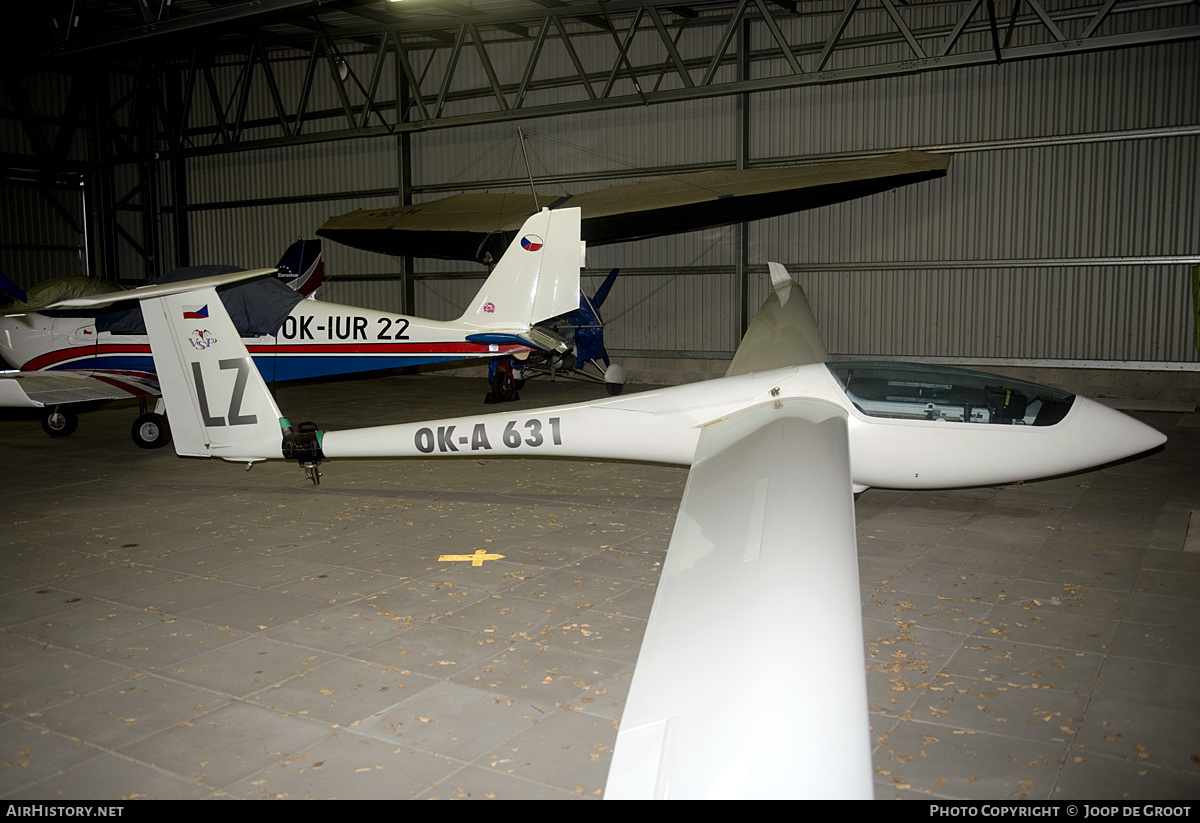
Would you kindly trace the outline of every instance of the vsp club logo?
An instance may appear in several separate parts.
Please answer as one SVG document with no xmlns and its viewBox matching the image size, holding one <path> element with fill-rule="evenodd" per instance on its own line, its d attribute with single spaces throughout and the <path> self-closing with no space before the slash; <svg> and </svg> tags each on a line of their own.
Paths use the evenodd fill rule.
<svg viewBox="0 0 1200 823">
<path fill-rule="evenodd" d="M 542 239 L 535 235 L 527 235 L 521 238 L 521 246 L 524 250 L 532 252 L 538 251 L 543 248 L 544 243 Z"/>
<path fill-rule="evenodd" d="M 495 313 L 495 304 L 489 301 L 483 305 L 482 310 L 486 313 Z"/>
<path fill-rule="evenodd" d="M 215 344 L 217 340 L 209 331 L 196 329 L 188 339 L 195 349 L 200 350 L 204 350 Z"/>
</svg>

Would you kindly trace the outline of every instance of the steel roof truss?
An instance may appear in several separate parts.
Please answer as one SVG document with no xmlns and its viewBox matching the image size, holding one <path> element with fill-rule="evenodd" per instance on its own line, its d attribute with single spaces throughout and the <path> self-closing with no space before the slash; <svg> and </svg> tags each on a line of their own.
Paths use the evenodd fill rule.
<svg viewBox="0 0 1200 823">
<path fill-rule="evenodd" d="M 823 70 L 833 50 L 844 33 L 849 22 L 856 10 L 861 0 L 850 0 L 838 21 L 832 33 L 826 42 L 818 59 L 815 71 L 819 72 Z"/>
<path fill-rule="evenodd" d="M 414 71 L 407 51 L 397 33 L 393 32 L 389 35 L 394 45 L 398 69 L 397 86 L 398 92 L 406 82 L 411 103 L 416 106 L 420 121 L 428 121 L 430 117 L 429 112 L 425 105 L 420 86 L 420 80 Z M 399 112 L 397 116 L 397 122 L 407 119 L 407 112 Z"/>
<path fill-rule="evenodd" d="M 700 83 L 702 87 L 710 86 L 718 68 L 734 37 L 742 25 L 747 5 L 749 0 L 739 0 L 738 4 L 723 30 L 719 43 L 712 56 Z"/>
<path fill-rule="evenodd" d="M 466 25 L 459 25 L 455 40 L 452 47 L 435 110 L 434 118 L 440 118 L 443 112 L 450 86 L 461 51 L 466 32 Z"/>
<path fill-rule="evenodd" d="M 501 111 L 506 111 L 510 108 L 491 61 L 487 54 L 485 45 L 474 22 L 467 22 L 466 25 L 471 35 L 474 45 Z"/>
<path fill-rule="evenodd" d="M 251 54 L 256 56 L 262 68 L 264 80 L 267 84 L 269 93 L 275 108 L 280 128 L 285 137 L 290 137 L 292 133 L 285 107 L 274 73 L 264 49 L 257 49 Z"/>
<path fill-rule="evenodd" d="M 319 40 L 314 38 L 309 54 L 294 122 L 294 134 L 299 135 L 302 131 L 304 119 L 310 98 L 318 60 Z"/>
<path fill-rule="evenodd" d="M 788 64 L 792 74 L 797 75 L 804 73 L 793 51 L 791 46 L 774 17 L 766 7 L 762 0 L 754 0 L 761 16 L 762 21 L 768 29 Z M 744 3 L 738 8 L 744 11 L 745 7 Z"/>
<path fill-rule="evenodd" d="M 618 45 L 618 54 L 604 87 L 600 95 L 601 100 L 609 98 L 622 66 L 624 66 L 637 94 L 645 101 L 645 97 L 643 93 L 635 71 L 629 61 L 627 54 L 630 45 L 637 31 L 645 11 L 645 7 L 639 6 L 633 17 L 623 42 L 618 36 L 616 27 L 606 9 L 604 13 L 609 25 L 613 40 Z"/>
<path fill-rule="evenodd" d="M 674 64 L 676 70 L 686 88 L 694 88 L 694 84 L 683 60 L 676 47 L 676 41 L 682 34 L 684 26 L 688 18 L 684 15 L 674 40 L 668 32 L 656 7 L 650 6 L 647 10 L 653 24 L 659 35 L 668 54 L 669 62 Z M 659 84 L 657 81 L 653 90 L 657 90 Z"/>
<path fill-rule="evenodd" d="M 577 77 L 584 88 L 589 99 L 595 100 L 596 96 L 593 86 L 571 41 L 561 17 L 556 15 L 550 16 L 559 32 L 560 39 L 575 69 Z"/>
<path fill-rule="evenodd" d="M 911 29 L 901 16 L 892 0 L 880 0 L 892 20 L 905 39 L 917 58 L 922 60 L 927 58 L 926 54 L 919 44 Z"/>
<path fill-rule="evenodd" d="M 546 37 L 549 30 L 552 18 L 548 16 L 543 19 L 537 34 L 529 57 L 526 63 L 521 82 L 514 103 L 514 108 L 520 109 L 528 92 L 533 74 L 545 43 Z"/>
</svg>

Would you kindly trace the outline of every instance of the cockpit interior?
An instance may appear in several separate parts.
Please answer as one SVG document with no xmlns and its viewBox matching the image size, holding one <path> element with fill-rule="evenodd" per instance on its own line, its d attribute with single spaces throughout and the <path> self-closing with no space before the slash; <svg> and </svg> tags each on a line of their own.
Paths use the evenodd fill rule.
<svg viewBox="0 0 1200 823">
<path fill-rule="evenodd" d="M 1075 398 L 1073 394 L 1007 377 L 936 365 L 893 362 L 865 362 L 833 362 L 826 364 L 858 410 L 870 417 L 962 423 L 1049 426 L 1060 422 L 1067 414 Z"/>
</svg>

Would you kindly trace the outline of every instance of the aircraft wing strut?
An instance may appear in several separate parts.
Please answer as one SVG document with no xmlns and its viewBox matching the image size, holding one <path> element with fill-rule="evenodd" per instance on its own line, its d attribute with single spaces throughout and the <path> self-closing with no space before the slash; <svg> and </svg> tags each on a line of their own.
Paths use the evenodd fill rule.
<svg viewBox="0 0 1200 823">
<path fill-rule="evenodd" d="M 856 543 L 845 411 L 821 400 L 787 399 L 761 404 L 711 424 L 702 431 L 627 701 L 605 793 L 605 798 L 869 798 L 873 794 Z"/>
</svg>

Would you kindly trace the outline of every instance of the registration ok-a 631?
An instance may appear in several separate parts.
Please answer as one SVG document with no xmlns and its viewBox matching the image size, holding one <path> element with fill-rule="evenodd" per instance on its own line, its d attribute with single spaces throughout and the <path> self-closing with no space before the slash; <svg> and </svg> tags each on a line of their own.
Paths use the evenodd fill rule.
<svg viewBox="0 0 1200 823">
<path fill-rule="evenodd" d="M 562 445 L 560 418 L 552 417 L 547 419 L 533 418 L 522 422 L 514 420 L 506 422 L 501 431 L 499 423 L 487 424 L 480 422 L 471 427 L 455 425 L 419 428 L 414 435 L 414 446 L 423 454 L 497 450 L 501 447 L 515 449 L 524 446 L 535 448 L 547 445 Z"/>
</svg>

